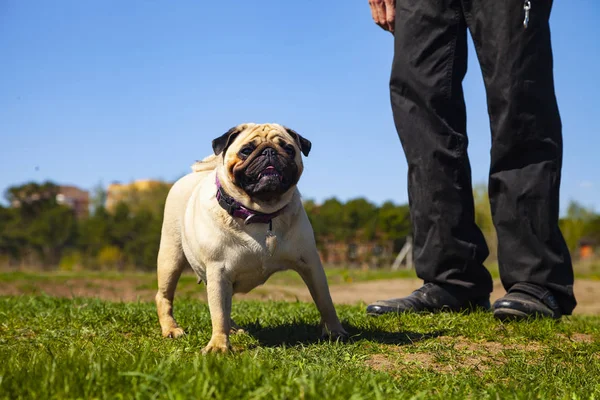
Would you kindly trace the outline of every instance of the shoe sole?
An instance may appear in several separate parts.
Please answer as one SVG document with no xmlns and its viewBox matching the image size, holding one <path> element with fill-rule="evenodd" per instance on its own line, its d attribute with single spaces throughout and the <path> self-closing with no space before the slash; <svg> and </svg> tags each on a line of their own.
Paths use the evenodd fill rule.
<svg viewBox="0 0 600 400">
<path fill-rule="evenodd" d="M 468 314 L 478 312 L 488 312 L 492 309 L 479 306 L 475 307 L 470 307 L 458 309 L 454 309 L 447 307 L 443 307 L 439 309 L 431 310 L 422 310 L 418 311 L 410 310 L 378 312 L 366 312 L 366 316 L 377 317 L 387 315 L 395 315 L 410 314 L 423 315 L 432 314 L 443 313 Z"/>
<path fill-rule="evenodd" d="M 494 310 L 493 314 L 495 318 L 501 321 L 518 321 L 539 319 L 543 318 L 560 319 L 552 316 L 538 313 L 533 315 L 515 309 L 509 308 L 499 308 Z"/>
<path fill-rule="evenodd" d="M 366 315 L 372 317 L 378 317 L 386 315 L 395 315 L 397 316 L 405 314 L 426 315 L 441 312 L 445 312 L 445 310 L 437 310 L 433 311 L 423 310 L 419 311 L 407 310 L 403 310 L 401 311 L 390 311 L 375 313 L 377 312 L 367 312 Z"/>
<path fill-rule="evenodd" d="M 531 318 L 531 316 L 524 312 L 518 310 L 506 308 L 502 308 L 494 310 L 493 315 L 496 319 L 503 321 L 518 320 L 523 320 Z"/>
<path fill-rule="evenodd" d="M 367 312 L 366 315 L 372 317 L 378 317 L 383 315 L 385 314 L 377 313 L 373 313 Z"/>
</svg>

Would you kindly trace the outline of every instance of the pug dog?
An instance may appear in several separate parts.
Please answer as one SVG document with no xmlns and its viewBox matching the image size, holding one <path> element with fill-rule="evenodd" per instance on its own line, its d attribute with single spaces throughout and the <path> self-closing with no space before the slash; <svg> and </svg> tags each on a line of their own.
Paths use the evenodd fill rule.
<svg viewBox="0 0 600 400">
<path fill-rule="evenodd" d="M 339 320 L 331 298 L 327 281 L 316 247 L 313 230 L 303 206 L 297 185 L 303 171 L 302 155 L 308 156 L 312 143 L 293 130 L 277 124 L 261 124 L 247 123 L 235 127 L 211 142 L 214 154 L 193 165 L 191 173 L 178 180 L 171 189 L 166 201 L 157 266 L 158 290 L 155 300 L 163 337 L 176 338 L 185 334 L 173 317 L 173 301 L 177 283 L 182 271 L 189 265 L 198 277 L 198 283 L 205 282 L 212 325 L 212 337 L 202 353 L 229 351 L 230 347 L 229 334 L 240 329 L 231 318 L 232 296 L 236 293 L 245 293 L 262 284 L 275 272 L 289 269 L 294 270 L 303 278 L 321 315 L 322 335 L 334 338 L 345 338 L 347 334 Z"/>
</svg>

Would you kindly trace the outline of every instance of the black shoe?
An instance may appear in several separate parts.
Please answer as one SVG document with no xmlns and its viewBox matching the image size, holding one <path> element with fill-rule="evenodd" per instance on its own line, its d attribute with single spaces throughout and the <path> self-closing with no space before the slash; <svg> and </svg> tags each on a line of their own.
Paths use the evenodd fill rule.
<svg viewBox="0 0 600 400">
<path fill-rule="evenodd" d="M 520 320 L 538 317 L 558 319 L 562 318 L 562 313 L 554 296 L 549 290 L 533 284 L 527 283 L 516 283 L 508 292 L 505 296 L 497 300 L 493 305 L 495 317 L 501 320 Z"/>
<path fill-rule="evenodd" d="M 431 283 L 427 283 L 407 297 L 387 300 L 380 300 L 368 306 L 366 311 L 368 315 L 376 316 L 388 313 L 421 312 L 462 311 L 472 310 L 476 308 L 481 308 L 485 310 L 490 310 L 490 305 L 489 296 L 465 300 L 461 300 L 444 288 L 436 284 Z"/>
</svg>

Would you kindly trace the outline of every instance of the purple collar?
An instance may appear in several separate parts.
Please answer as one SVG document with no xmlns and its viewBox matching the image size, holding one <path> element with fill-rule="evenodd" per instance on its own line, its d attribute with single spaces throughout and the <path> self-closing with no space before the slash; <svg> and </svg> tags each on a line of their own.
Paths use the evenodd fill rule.
<svg viewBox="0 0 600 400">
<path fill-rule="evenodd" d="M 216 177 L 216 183 L 217 189 L 216 198 L 219 204 L 231 217 L 243 219 L 246 225 L 253 223 L 271 223 L 272 219 L 281 214 L 286 207 L 285 206 L 281 209 L 273 213 L 267 214 L 255 211 L 247 208 L 226 193 L 219 181 L 218 177 Z"/>
</svg>

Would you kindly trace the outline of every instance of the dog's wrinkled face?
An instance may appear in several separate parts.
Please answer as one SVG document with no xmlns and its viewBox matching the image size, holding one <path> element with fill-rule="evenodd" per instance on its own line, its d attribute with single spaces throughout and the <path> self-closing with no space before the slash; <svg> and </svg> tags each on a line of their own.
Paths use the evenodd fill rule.
<svg viewBox="0 0 600 400">
<path fill-rule="evenodd" d="M 291 129 L 275 124 L 244 124 L 233 128 L 225 134 L 213 141 L 213 148 L 216 155 L 223 153 L 224 166 L 229 180 L 244 191 L 253 201 L 269 201 L 277 199 L 296 185 L 303 171 L 303 167 L 301 153 L 307 156 L 311 146 L 310 142 Z"/>
</svg>

